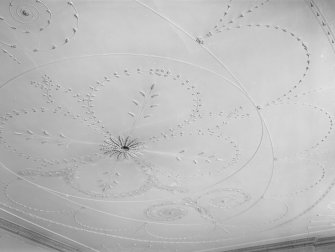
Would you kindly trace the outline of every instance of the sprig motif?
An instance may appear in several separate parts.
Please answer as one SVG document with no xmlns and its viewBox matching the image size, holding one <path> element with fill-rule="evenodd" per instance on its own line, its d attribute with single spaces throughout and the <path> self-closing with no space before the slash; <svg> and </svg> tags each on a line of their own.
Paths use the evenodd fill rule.
<svg viewBox="0 0 335 252">
<path fill-rule="evenodd" d="M 154 93 L 155 85 L 156 84 L 152 84 L 147 92 L 140 90 L 139 93 L 141 96 L 141 100 L 143 101 L 139 101 L 135 99 L 132 100 L 132 102 L 138 109 L 136 113 L 131 111 L 128 112 L 128 115 L 134 118 L 133 127 L 135 126 L 135 125 L 139 120 L 151 117 L 151 113 L 150 115 L 151 110 L 159 106 L 159 104 L 154 103 L 153 99 L 159 96 L 159 94 L 158 93 Z"/>
</svg>

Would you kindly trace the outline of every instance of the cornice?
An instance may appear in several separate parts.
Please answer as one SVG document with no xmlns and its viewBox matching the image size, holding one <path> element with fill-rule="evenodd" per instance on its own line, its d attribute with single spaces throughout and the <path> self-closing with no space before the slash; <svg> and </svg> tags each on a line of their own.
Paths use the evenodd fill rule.
<svg viewBox="0 0 335 252">
<path fill-rule="evenodd" d="M 1 218 L 0 219 L 0 228 L 22 237 L 39 244 L 53 249 L 57 251 L 64 252 L 79 252 L 80 250 L 69 245 L 58 241 L 41 234 L 14 223 Z"/>
<path fill-rule="evenodd" d="M 226 252 L 257 252 L 272 251 L 276 251 L 286 249 L 298 248 L 307 247 L 313 247 L 315 248 L 323 246 L 335 245 L 335 236 L 331 236 L 333 237 L 325 237 L 321 238 L 315 237 L 305 238 L 294 240 L 275 243 L 256 246 L 237 249 L 230 250 L 226 250 Z"/>
</svg>

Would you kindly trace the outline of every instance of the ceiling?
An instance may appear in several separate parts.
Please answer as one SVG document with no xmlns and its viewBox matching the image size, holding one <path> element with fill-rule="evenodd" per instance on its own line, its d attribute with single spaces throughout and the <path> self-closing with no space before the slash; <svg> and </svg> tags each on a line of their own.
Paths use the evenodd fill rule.
<svg viewBox="0 0 335 252">
<path fill-rule="evenodd" d="M 2 0 L 0 4 L 0 197 L 1 217 L 29 229 L 77 248 L 81 251 L 178 251 L 217 252 L 236 248 L 314 236 L 334 236 L 335 214 L 335 140 L 334 136 L 335 96 L 334 80 L 335 76 L 335 4 L 331 0 L 261 1 L 226 0 L 160 1 L 108 1 Z"/>
</svg>

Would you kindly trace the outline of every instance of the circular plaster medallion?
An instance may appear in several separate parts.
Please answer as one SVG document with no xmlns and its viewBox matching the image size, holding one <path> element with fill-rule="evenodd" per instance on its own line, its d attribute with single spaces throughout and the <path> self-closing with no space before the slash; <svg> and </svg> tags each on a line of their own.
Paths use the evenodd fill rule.
<svg viewBox="0 0 335 252">
<path fill-rule="evenodd" d="M 10 2 L 9 7 L 10 14 L 12 18 L 16 23 L 13 23 L 14 27 L 18 26 L 17 27 L 22 29 L 26 28 L 27 30 L 28 26 L 30 31 L 39 31 L 40 29 L 44 29 L 50 24 L 51 16 L 50 11 L 47 6 L 40 1 L 31 0 L 25 1 L 27 0 L 14 0 Z"/>
<path fill-rule="evenodd" d="M 35 7 L 31 6 L 17 6 L 16 11 L 15 10 L 16 15 L 12 17 L 14 18 L 19 22 L 25 23 L 32 22 L 40 17 L 37 16 L 39 15 L 37 10 Z"/>
<path fill-rule="evenodd" d="M 146 216 L 151 220 L 158 221 L 174 221 L 179 220 L 186 216 L 188 212 L 186 208 L 188 208 L 186 206 L 178 204 L 171 202 L 167 202 L 155 205 L 154 205 L 148 208 L 145 212 Z"/>
</svg>

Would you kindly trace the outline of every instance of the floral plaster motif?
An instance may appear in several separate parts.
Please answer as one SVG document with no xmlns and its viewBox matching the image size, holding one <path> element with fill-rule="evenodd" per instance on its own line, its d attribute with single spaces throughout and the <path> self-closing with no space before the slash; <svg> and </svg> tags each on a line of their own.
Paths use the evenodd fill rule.
<svg viewBox="0 0 335 252">
<path fill-rule="evenodd" d="M 238 168 L 237 164 L 247 164 L 257 147 L 246 155 L 241 155 L 238 144 L 233 135 L 225 137 L 225 131 L 229 131 L 234 124 L 240 124 L 245 120 L 250 120 L 257 127 L 253 130 L 259 134 L 262 129 L 256 110 L 252 105 L 237 106 L 233 100 L 227 102 L 227 112 L 209 112 L 202 100 L 207 99 L 200 89 L 205 87 L 169 70 L 162 68 L 144 68 L 139 66 L 132 69 L 116 70 L 104 77 L 102 81 L 97 81 L 84 87 L 79 83 L 69 87 L 46 74 L 37 79 L 33 79 L 24 87 L 30 91 L 39 95 L 39 108 L 17 109 L 4 115 L 2 121 L 3 126 L 2 141 L 7 150 L 31 161 L 40 167 L 44 166 L 49 169 L 26 169 L 18 171 L 20 175 L 30 177 L 51 178 L 62 178 L 66 184 L 82 194 L 100 198 L 119 198 L 130 197 L 142 194 L 153 188 L 165 191 L 184 193 L 198 188 L 189 187 L 191 179 L 204 174 L 209 186 L 218 180 L 212 175 L 217 173 L 222 180 Z M 41 156 L 42 149 L 56 151 L 59 158 L 50 160 L 51 155 Z M 185 94 L 185 98 L 178 101 L 170 99 L 173 91 L 176 96 Z M 101 100 L 112 100 L 112 104 L 103 109 Z M 231 84 L 227 84 L 227 88 L 238 94 L 238 89 Z M 88 93 L 84 96 L 78 89 L 87 88 Z M 112 55 L 109 57 L 135 57 L 131 55 Z M 180 114 L 172 113 L 179 105 Z M 132 183 L 135 190 L 125 190 Z M 248 98 L 240 94 L 241 99 L 247 102 Z M 67 168 L 57 169 L 65 162 Z M 175 167 L 168 167 L 167 162 L 171 163 Z M 74 60 L 78 65 L 83 60 Z M 182 62 L 182 66 L 191 67 Z M 147 84 L 148 80 L 155 84 Z M 118 117 L 125 118 L 118 121 Z M 39 120 L 44 121 L 36 125 Z M 200 183 L 197 187 L 205 185 Z M 95 174 L 92 178 L 92 170 Z"/>
<path fill-rule="evenodd" d="M 333 232 L 334 204 L 329 198 L 335 184 L 333 171 L 334 90 L 333 86 L 334 44 L 333 24 L 326 19 L 331 10 L 322 10 L 322 5 L 312 0 L 303 0 L 292 3 L 271 0 L 243 1 L 228 0 L 218 3 L 188 3 L 193 10 L 185 13 L 183 4 L 134 1 L 125 3 L 84 1 L 12 0 L 0 2 L 0 63 L 11 61 L 11 65 L 26 69 L 0 84 L 0 154 L 1 179 L 0 210 L 31 225 L 82 246 L 88 251 L 226 251 L 239 244 L 253 244 L 264 239 L 286 239 L 278 236 L 278 228 L 289 236 Z M 34 65 L 31 69 L 18 52 L 29 54 Z M 207 16 L 209 22 L 198 21 Z"/>
</svg>

